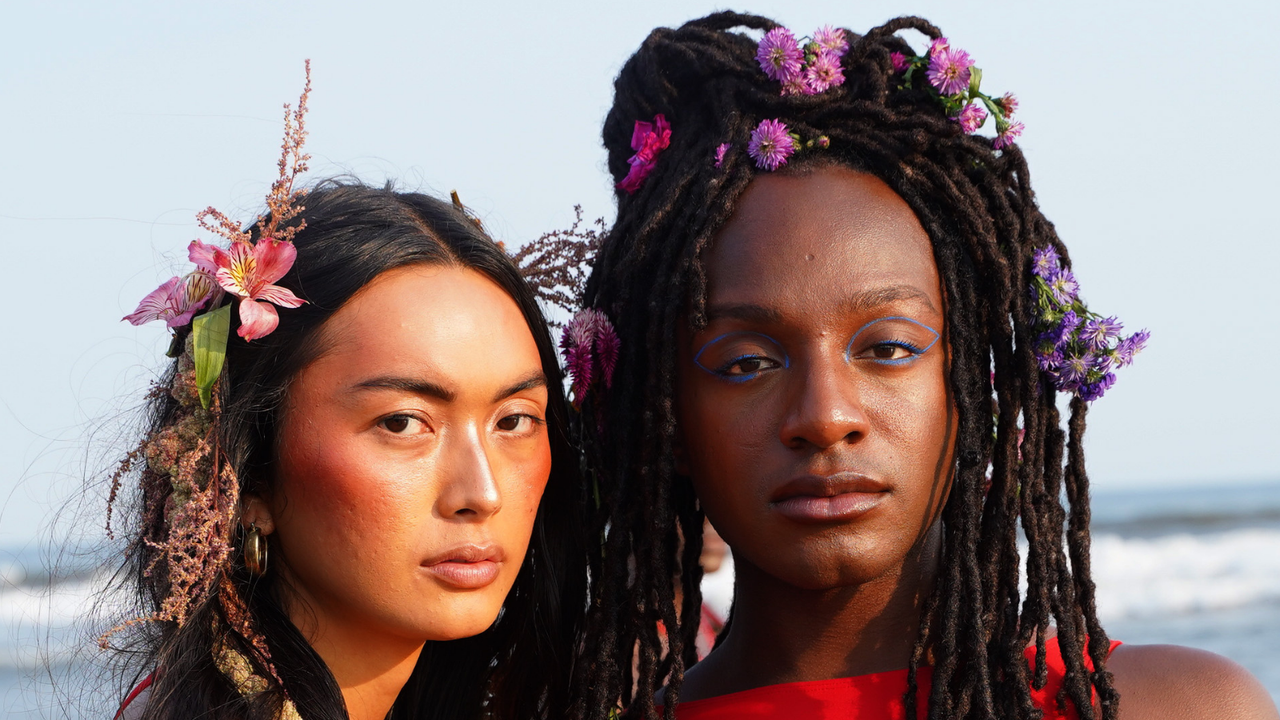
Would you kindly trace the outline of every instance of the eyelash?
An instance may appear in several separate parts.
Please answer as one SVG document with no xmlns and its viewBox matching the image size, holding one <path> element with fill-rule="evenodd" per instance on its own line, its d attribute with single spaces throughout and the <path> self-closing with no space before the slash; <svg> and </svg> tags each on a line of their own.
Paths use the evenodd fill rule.
<svg viewBox="0 0 1280 720">
<path fill-rule="evenodd" d="M 717 368 L 710 370 L 712 374 L 728 382 L 737 383 L 745 382 L 758 377 L 761 373 L 774 368 L 764 368 L 752 372 L 739 375 L 728 374 L 728 370 L 744 360 L 755 359 L 764 362 L 778 363 L 782 369 L 789 366 L 785 359 L 780 363 L 776 360 L 765 355 L 755 354 L 745 354 L 728 361 Z"/>
<path fill-rule="evenodd" d="M 529 413 L 515 413 L 499 419 L 499 423 L 510 418 L 525 418 L 532 422 L 536 428 L 545 425 L 546 421 L 545 419 Z M 513 430 L 503 430 L 503 432 L 517 432 Z"/>
<path fill-rule="evenodd" d="M 890 359 L 868 358 L 874 362 L 886 365 L 897 365 L 912 361 L 921 357 L 927 348 L 921 348 L 913 343 L 903 340 L 894 339 L 877 342 L 868 349 L 887 346 L 892 347 L 899 347 L 904 349 L 911 353 L 909 356 L 896 359 Z"/>
</svg>

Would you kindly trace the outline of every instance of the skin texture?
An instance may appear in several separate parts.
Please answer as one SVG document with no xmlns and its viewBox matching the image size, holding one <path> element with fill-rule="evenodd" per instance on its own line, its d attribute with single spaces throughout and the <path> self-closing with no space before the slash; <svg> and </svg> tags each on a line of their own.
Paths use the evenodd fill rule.
<svg viewBox="0 0 1280 720">
<path fill-rule="evenodd" d="M 954 438 L 954 412 L 947 389 L 944 335 L 942 290 L 928 237 L 904 202 L 879 181 L 844 170 L 823 169 L 804 175 L 763 175 L 753 182 L 708 257 L 708 326 L 681 338 L 677 399 L 684 464 L 711 522 L 734 550 L 737 601 L 731 633 L 722 647 L 688 673 L 682 697 L 691 700 L 775 683 L 856 675 L 905 666 L 914 640 L 920 606 L 934 572 L 940 535 L 936 520 L 946 497 Z M 778 512 L 777 494 L 791 479 L 808 474 L 828 476 L 842 471 L 865 475 L 877 489 L 874 508 L 853 518 L 829 522 L 797 522 Z M 922 354 L 892 343 L 910 341 Z M 752 369 L 760 374 L 735 383 Z M 725 366 L 746 353 L 752 358 Z"/>
<path fill-rule="evenodd" d="M 763 174 L 753 181 L 706 258 L 708 325 L 697 333 L 683 332 L 678 372 L 679 469 L 690 476 L 707 516 L 734 552 L 736 583 L 733 628 L 720 647 L 686 674 L 681 700 L 696 700 L 773 684 L 854 676 L 907 667 L 918 630 L 921 605 L 937 575 L 941 508 L 946 500 L 954 450 L 955 411 L 948 392 L 943 293 L 928 237 L 906 203 L 878 179 L 833 165 L 797 174 Z M 1262 686 L 1238 665 L 1210 653 L 1177 646 L 1120 646 L 1108 664 L 1122 697 L 1121 718 L 1278 718 L 1275 708 Z M 779 489 L 803 473 L 826 474 L 854 471 L 874 481 L 883 496 L 866 512 L 826 522 L 798 521 L 780 512 Z M 919 351 L 931 337 L 918 326 L 900 320 L 869 324 L 886 317 L 905 317 L 938 333 L 938 342 L 911 359 L 895 364 L 877 362 L 916 355 L 892 341 L 910 340 Z"/>
<path fill-rule="evenodd" d="M 290 387 L 277 446 L 276 479 L 271 495 L 248 500 L 243 519 L 269 535 L 271 572 L 283 573 L 287 612 L 336 676 L 353 720 L 384 717 L 409 676 L 425 641 L 458 639 L 481 633 L 493 623 L 520 569 L 550 469 L 550 450 L 544 421 L 548 394 L 536 344 L 516 304 L 494 282 L 468 269 L 412 265 L 380 275 L 335 314 L 322 330 L 323 354 L 302 370 Z M 481 587 L 462 588 L 428 566 L 467 544 L 488 548 L 483 554 L 496 558 L 497 575 Z"/>
</svg>

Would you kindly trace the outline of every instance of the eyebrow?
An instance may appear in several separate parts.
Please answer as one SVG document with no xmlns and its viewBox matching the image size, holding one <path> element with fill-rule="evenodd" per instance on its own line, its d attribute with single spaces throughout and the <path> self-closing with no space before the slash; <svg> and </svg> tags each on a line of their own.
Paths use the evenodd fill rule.
<svg viewBox="0 0 1280 720">
<path fill-rule="evenodd" d="M 378 389 L 391 389 L 435 398 L 447 402 L 453 402 L 457 397 L 457 391 L 427 380 L 393 376 L 381 376 L 365 380 L 353 386 L 355 390 Z M 547 379 L 541 371 L 537 371 L 495 394 L 493 401 L 496 402 L 526 390 L 547 385 Z"/>
<path fill-rule="evenodd" d="M 934 312 L 938 312 L 928 295 L 920 289 L 910 285 L 895 285 L 856 293 L 839 304 L 841 311 L 852 313 L 864 311 L 903 301 L 920 301 Z M 707 322 L 725 319 L 739 320 L 751 323 L 764 324 L 774 324 L 782 322 L 782 313 L 776 309 L 748 303 L 738 304 L 714 305 L 707 309 Z"/>
<path fill-rule="evenodd" d="M 540 371 L 536 371 L 522 380 L 495 394 L 493 402 L 499 401 L 521 392 L 535 388 L 547 386 L 547 380 L 545 375 Z"/>
</svg>

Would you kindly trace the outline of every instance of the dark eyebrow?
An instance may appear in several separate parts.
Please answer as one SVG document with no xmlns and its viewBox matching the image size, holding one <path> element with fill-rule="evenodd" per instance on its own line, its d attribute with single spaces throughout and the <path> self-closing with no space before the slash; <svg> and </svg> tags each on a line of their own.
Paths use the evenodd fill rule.
<svg viewBox="0 0 1280 720">
<path fill-rule="evenodd" d="M 446 402 L 453 402 L 457 396 L 456 391 L 444 387 L 438 384 L 424 380 L 392 376 L 382 376 L 369 379 L 356 384 L 352 388 L 357 390 L 372 389 L 393 389 L 436 398 Z"/>
<path fill-rule="evenodd" d="M 851 312 L 864 311 L 901 301 L 912 300 L 921 302 L 931 310 L 937 312 L 928 294 L 913 286 L 907 285 L 896 285 L 857 293 L 842 303 L 842 309 Z"/>
<path fill-rule="evenodd" d="M 492 402 L 497 402 L 523 391 L 539 387 L 543 387 L 547 386 L 547 380 L 545 375 L 540 370 L 531 374 L 524 379 L 495 394 Z"/>
</svg>

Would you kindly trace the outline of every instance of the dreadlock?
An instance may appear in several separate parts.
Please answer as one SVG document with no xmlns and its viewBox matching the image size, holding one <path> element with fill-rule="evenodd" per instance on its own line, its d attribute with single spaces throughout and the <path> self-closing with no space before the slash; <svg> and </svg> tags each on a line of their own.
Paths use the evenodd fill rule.
<svg viewBox="0 0 1280 720">
<path fill-rule="evenodd" d="M 951 493 L 943 512 L 943 552 L 939 575 L 925 606 L 908 671 L 907 717 L 916 717 L 917 671 L 931 651 L 934 663 L 928 718 L 1039 718 L 1030 691 L 1047 683 L 1046 638 L 1055 624 L 1067 673 L 1059 703 L 1072 703 L 1082 717 L 1091 717 L 1095 691 L 1105 720 L 1116 718 L 1119 699 L 1104 665 L 1110 642 L 1097 617 L 1089 563 L 1089 494 L 1082 445 L 1087 405 L 1073 398 L 1066 433 L 1061 428 L 1054 389 L 1042 380 L 1034 354 L 1034 303 L 1027 293 L 1033 251 L 1051 246 L 1068 262 L 1066 249 L 1036 205 L 1024 156 L 1016 146 L 996 154 L 987 140 L 965 134 L 924 91 L 898 88 L 890 53 L 912 51 L 895 33 L 911 28 L 935 39 L 941 31 L 921 18 L 902 17 L 856 37 L 842 62 L 846 83 L 817 96 L 782 96 L 755 60 L 756 41 L 732 28 L 768 31 L 778 24 L 761 17 L 721 11 L 677 29 L 657 28 L 623 67 L 615 83 L 615 101 L 602 130 L 613 178 L 626 175 L 633 124 L 662 112 L 673 127 L 670 149 L 635 194 L 618 193 L 618 215 L 587 282 L 586 304 L 609 313 L 623 344 L 611 392 L 586 401 L 607 405 L 606 423 L 583 423 L 583 443 L 597 498 L 592 604 L 579 680 L 578 718 L 605 718 L 619 702 L 637 717 L 655 718 L 654 691 L 666 680 L 665 717 L 673 719 L 684 672 L 694 661 L 701 602 L 699 557 L 703 514 L 689 482 L 674 469 L 676 341 L 677 323 L 704 326 L 707 279 L 702 257 L 757 172 L 745 152 L 729 152 L 718 168 L 712 161 L 721 142 L 742 149 L 759 120 L 778 117 L 802 137 L 829 136 L 830 148 L 816 157 L 876 176 L 909 203 L 931 240 L 944 291 L 951 360 L 948 377 L 959 419 Z M 1019 524 L 1027 542 L 1025 599 L 1020 593 Z M 1023 651 L 1034 639 L 1036 660 L 1029 665 Z M 676 608 L 675 577 L 682 583 L 682 607 Z"/>
</svg>

